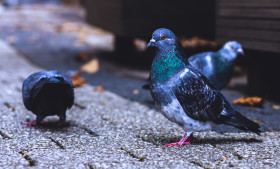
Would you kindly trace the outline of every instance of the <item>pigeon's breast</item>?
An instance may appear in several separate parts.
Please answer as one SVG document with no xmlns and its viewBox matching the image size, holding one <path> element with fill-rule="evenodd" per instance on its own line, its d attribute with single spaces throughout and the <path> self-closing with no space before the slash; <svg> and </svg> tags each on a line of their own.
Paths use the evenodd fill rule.
<svg viewBox="0 0 280 169">
<path fill-rule="evenodd" d="M 212 128 L 211 127 L 210 123 L 206 122 L 202 122 L 195 120 L 191 118 L 187 115 L 179 102 L 174 94 L 173 89 L 176 86 L 178 81 L 174 79 L 170 81 L 158 86 L 154 86 L 152 90 L 152 94 L 156 103 L 156 104 L 159 108 L 164 116 L 171 121 L 176 123 L 182 127 L 185 131 L 200 131 L 209 130 Z M 180 73 L 181 74 L 174 77 L 179 77 L 183 76 L 188 73 L 193 73 L 190 71 L 187 68 L 178 73 Z"/>
</svg>

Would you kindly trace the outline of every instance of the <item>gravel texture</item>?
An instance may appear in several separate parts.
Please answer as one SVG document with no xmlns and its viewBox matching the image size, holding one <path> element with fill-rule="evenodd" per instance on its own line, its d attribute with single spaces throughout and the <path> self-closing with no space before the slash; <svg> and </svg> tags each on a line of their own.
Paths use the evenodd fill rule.
<svg viewBox="0 0 280 169">
<path fill-rule="evenodd" d="M 56 128 L 51 125 L 59 119 L 55 116 L 49 117 L 43 120 L 43 125 L 37 127 L 23 126 L 22 121 L 35 121 L 35 116 L 25 108 L 22 102 L 21 87 L 23 80 L 32 73 L 45 69 L 59 69 L 64 72 L 70 69 L 77 69 L 82 63 L 73 62 L 75 55 L 89 47 L 74 47 L 70 45 L 75 41 L 75 36 L 67 36 L 54 33 L 52 27 L 46 27 L 52 30 L 41 30 L 29 27 L 33 24 L 41 25 L 44 20 L 50 25 L 65 22 L 51 7 L 46 10 L 26 10 L 22 12 L 18 10 L 1 13 L 0 35 L 0 46 L 0 168 L 118 168 L 254 168 L 280 168 L 280 135 L 279 130 L 280 110 L 273 109 L 272 105 L 280 104 L 266 100 L 263 108 L 255 108 L 240 106 L 235 106 L 237 110 L 251 119 L 260 123 L 263 132 L 260 136 L 250 133 L 245 133 L 231 127 L 223 126 L 216 126 L 213 131 L 194 133 L 194 135 L 200 139 L 200 143 L 195 143 L 181 147 L 164 147 L 164 144 L 180 140 L 184 133 L 180 127 L 164 118 L 151 104 L 152 100 L 148 91 L 142 91 L 141 86 L 144 82 L 139 80 L 123 76 L 121 72 L 107 71 L 106 66 L 102 67 L 98 73 L 93 75 L 83 74 L 90 83 L 80 88 L 75 88 L 75 104 L 67 113 L 67 126 L 60 128 Z M 245 95 L 235 90 L 227 89 L 222 91 L 230 101 Z M 24 22 L 20 30 L 16 31 L 10 28 L 20 26 L 18 21 L 9 18 L 17 18 L 22 14 L 28 22 Z M 111 42 L 111 35 L 96 33 L 91 35 L 101 41 L 107 40 Z M 94 85 L 101 85 L 105 88 L 105 92 L 97 92 L 93 91 Z M 73 16 L 67 11 L 61 10 L 66 17 Z M 29 43 L 28 39 L 32 42 L 32 34 L 35 38 L 37 43 Z M 112 43 L 108 46 L 99 48 L 111 50 Z M 139 90 L 139 94 L 132 94 L 135 89 Z M 37 14 L 39 18 L 26 16 Z M 39 38 L 44 35 L 50 38 Z M 52 10 L 52 14 L 47 12 Z M 14 39 L 15 35 L 18 39 Z"/>
</svg>

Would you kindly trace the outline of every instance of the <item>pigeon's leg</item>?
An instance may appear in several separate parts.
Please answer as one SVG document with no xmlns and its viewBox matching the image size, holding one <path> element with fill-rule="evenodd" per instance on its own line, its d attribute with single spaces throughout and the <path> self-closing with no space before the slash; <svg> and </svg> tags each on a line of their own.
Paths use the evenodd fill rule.
<svg viewBox="0 0 280 169">
<path fill-rule="evenodd" d="M 195 142 L 199 142 L 201 141 L 197 138 L 192 135 L 194 134 L 192 134 L 187 138 L 186 142 L 191 142 L 193 139 Z"/>
<path fill-rule="evenodd" d="M 59 127 L 64 125 L 66 118 L 66 112 L 65 112 L 63 113 L 62 113 L 59 115 L 60 121 L 58 124 Z"/>
<path fill-rule="evenodd" d="M 37 114 L 36 121 L 37 122 L 32 121 L 34 122 L 23 122 L 24 125 L 28 125 L 33 126 L 40 125 L 42 120 L 43 120 L 44 116 L 38 115 Z"/>
<path fill-rule="evenodd" d="M 43 122 L 44 116 L 38 115 L 37 115 L 36 119 L 37 125 L 41 125 L 42 120 Z"/>
<path fill-rule="evenodd" d="M 192 132 L 186 132 L 186 133 L 180 141 L 178 142 L 168 144 L 164 145 L 167 147 L 168 146 L 174 146 L 179 145 L 180 147 L 185 144 L 190 144 L 190 142 L 188 138 L 192 135 Z"/>
<path fill-rule="evenodd" d="M 34 121 L 32 122 L 23 122 L 23 125 L 27 125 L 30 126 L 28 125 L 32 126 L 36 126 L 38 124 Z"/>
</svg>

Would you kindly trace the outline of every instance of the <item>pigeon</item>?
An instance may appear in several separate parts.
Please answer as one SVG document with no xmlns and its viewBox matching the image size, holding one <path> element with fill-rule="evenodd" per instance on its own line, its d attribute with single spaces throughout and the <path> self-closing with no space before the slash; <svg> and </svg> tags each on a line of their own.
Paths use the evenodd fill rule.
<svg viewBox="0 0 280 169">
<path fill-rule="evenodd" d="M 146 47 L 151 47 L 156 48 L 156 55 L 153 61 L 150 74 L 151 78 L 149 85 L 151 94 L 157 107 L 161 110 L 162 114 L 169 120 L 176 123 L 183 128 L 185 134 L 179 142 L 164 145 L 167 146 L 173 146 L 186 144 L 190 144 L 190 141 L 195 139 L 192 134 L 195 131 L 203 131 L 211 129 L 212 123 L 217 124 L 224 124 L 232 126 L 245 131 L 250 131 L 260 135 L 260 126 L 242 115 L 237 111 L 234 108 L 218 89 L 216 89 L 212 82 L 206 77 L 192 66 L 189 62 L 184 60 L 185 54 L 179 41 L 174 33 L 168 29 L 161 28 L 154 31 L 152 38 Z"/>
<path fill-rule="evenodd" d="M 64 74 L 60 72 L 55 70 L 49 71 L 43 71 L 32 74 L 28 78 L 24 80 L 22 88 L 23 102 L 26 108 L 34 113 L 37 117 L 35 122 L 24 122 L 24 124 L 29 125 L 40 125 L 43 119 L 47 116 L 54 115 L 58 115 L 61 123 L 65 122 L 66 116 L 66 110 L 71 108 L 74 102 L 74 94 L 73 85 L 69 77 Z"/>
<path fill-rule="evenodd" d="M 241 44 L 235 41 L 230 41 L 224 44 L 224 45 L 219 51 L 215 52 L 207 52 L 201 53 L 191 56 L 188 60 L 193 67 L 195 68 L 205 76 L 213 83 L 216 88 L 220 90 L 226 87 L 227 85 L 230 81 L 232 77 L 234 69 L 234 63 L 238 55 L 244 55 L 244 53 Z"/>
<path fill-rule="evenodd" d="M 184 58 L 184 61 L 188 62 L 211 81 L 217 89 L 221 90 L 221 89 L 225 88 L 230 81 L 233 75 L 235 59 L 236 59 L 238 55 L 244 55 L 244 53 L 241 44 L 235 41 L 230 41 L 224 44 L 224 45 L 219 51 L 215 52 L 206 52 L 193 55 L 188 59 Z M 149 84 L 145 84 L 141 87 L 144 89 L 149 89 Z M 148 82 L 150 78 L 151 77 L 149 77 Z"/>
</svg>

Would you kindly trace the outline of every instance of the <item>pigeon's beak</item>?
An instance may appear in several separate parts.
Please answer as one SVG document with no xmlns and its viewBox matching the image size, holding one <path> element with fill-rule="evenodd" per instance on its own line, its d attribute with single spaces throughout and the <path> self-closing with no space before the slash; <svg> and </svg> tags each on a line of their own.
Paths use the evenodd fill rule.
<svg viewBox="0 0 280 169">
<path fill-rule="evenodd" d="M 147 48 L 152 47 L 156 46 L 155 45 L 155 41 L 156 43 L 155 39 L 151 39 L 149 43 L 147 44 Z"/>
<path fill-rule="evenodd" d="M 244 52 L 242 48 L 238 48 L 240 49 L 237 49 L 237 52 L 242 55 L 244 56 Z"/>
</svg>

